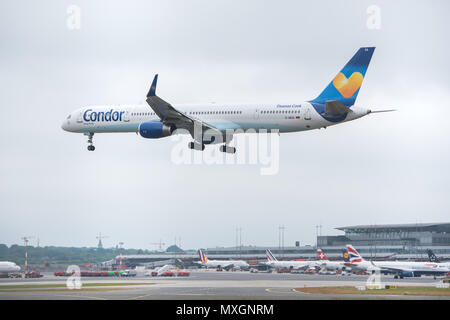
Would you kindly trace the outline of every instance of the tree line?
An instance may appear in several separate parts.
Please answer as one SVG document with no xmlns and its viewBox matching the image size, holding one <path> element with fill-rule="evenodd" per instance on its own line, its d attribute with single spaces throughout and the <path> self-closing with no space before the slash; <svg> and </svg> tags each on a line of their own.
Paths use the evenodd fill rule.
<svg viewBox="0 0 450 320">
<path fill-rule="evenodd" d="M 50 246 L 40 247 L 28 246 L 28 264 L 32 266 L 38 266 L 45 267 L 54 264 L 96 264 L 113 259 L 120 254 L 120 248 L 73 247 L 66 247 Z M 25 262 L 25 246 L 13 244 L 9 247 L 4 244 L 0 244 L 0 261 L 11 261 L 21 266 L 23 266 Z M 122 249 L 122 255 L 139 254 L 147 254 L 153 252 L 149 250 L 135 249 Z"/>
</svg>

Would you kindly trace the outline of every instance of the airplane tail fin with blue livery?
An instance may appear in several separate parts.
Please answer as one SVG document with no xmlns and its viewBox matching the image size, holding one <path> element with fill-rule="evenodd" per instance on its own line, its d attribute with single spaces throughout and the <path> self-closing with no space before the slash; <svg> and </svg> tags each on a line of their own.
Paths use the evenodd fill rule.
<svg viewBox="0 0 450 320">
<path fill-rule="evenodd" d="M 329 84 L 322 92 L 319 96 L 309 102 L 323 104 L 329 101 L 336 101 L 342 104 L 348 108 L 354 105 L 368 67 L 375 49 L 375 47 L 361 47 L 356 53 L 338 74 L 333 79 Z"/>
<path fill-rule="evenodd" d="M 349 258 L 350 263 L 359 263 L 364 261 L 364 260 L 354 247 L 352 245 L 348 245 L 346 246 Z"/>
<path fill-rule="evenodd" d="M 279 261 L 276 258 L 268 248 L 266 251 L 266 254 L 268 261 Z"/>
<path fill-rule="evenodd" d="M 342 251 L 343 257 L 344 262 L 346 263 L 350 263 L 349 255 L 347 249 L 343 249 Z"/>
</svg>

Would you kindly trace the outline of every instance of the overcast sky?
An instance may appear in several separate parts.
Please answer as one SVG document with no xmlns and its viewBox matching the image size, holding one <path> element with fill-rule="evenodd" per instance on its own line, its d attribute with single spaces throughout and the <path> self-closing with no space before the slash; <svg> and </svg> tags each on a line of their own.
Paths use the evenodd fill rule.
<svg viewBox="0 0 450 320">
<path fill-rule="evenodd" d="M 151 243 L 162 241 L 169 245 L 179 237 L 183 248 L 235 246 L 236 227 L 242 227 L 242 241 L 245 245 L 278 246 L 278 226 L 285 225 L 285 245 L 315 244 L 315 225 L 322 225 L 322 234 L 340 234 L 334 227 L 358 224 L 441 222 L 450 220 L 450 138 L 450 72 L 448 36 L 450 4 L 446 1 L 325 1 L 303 4 L 297 1 L 15 1 L 0 1 L 0 62 L 1 110 L 0 145 L 0 243 L 21 243 L 21 236 L 39 236 L 41 245 L 96 246 L 99 231 L 108 236 L 103 242 L 107 248 L 123 241 L 126 247 L 156 249 Z M 315 98 L 360 46 L 377 46 L 356 104 L 374 109 L 397 108 L 395 113 L 373 114 L 359 120 L 321 130 L 280 135 L 280 170 L 275 176 L 261 176 L 259 165 L 176 165 L 171 160 L 171 151 L 175 143 L 169 139 L 147 140 L 133 134 L 99 134 L 94 137 L 96 152 L 87 152 L 85 136 L 63 131 L 60 126 L 64 118 L 73 110 L 86 105 L 131 104 L 143 102 L 154 74 L 159 72 L 158 95 L 173 103 L 218 102 L 253 102 L 296 103 Z M 381 11 L 381 29 L 368 29 L 367 7 L 376 4 Z M 73 4 L 80 8 L 80 29 L 68 29 L 68 7 Z"/>
</svg>

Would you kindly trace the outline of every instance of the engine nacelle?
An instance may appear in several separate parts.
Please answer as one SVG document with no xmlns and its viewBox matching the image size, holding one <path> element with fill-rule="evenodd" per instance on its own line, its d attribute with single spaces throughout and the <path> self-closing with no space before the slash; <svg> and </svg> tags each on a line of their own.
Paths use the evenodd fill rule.
<svg viewBox="0 0 450 320">
<path fill-rule="evenodd" d="M 403 271 L 401 274 L 402 277 L 412 277 L 416 276 L 414 274 L 414 272 L 410 271 Z"/>
<path fill-rule="evenodd" d="M 175 126 L 165 124 L 159 121 L 148 121 L 150 122 L 145 122 L 140 124 L 139 127 L 139 133 L 142 137 L 147 138 L 153 139 L 160 138 L 172 135 L 173 131 L 175 130 Z"/>
</svg>

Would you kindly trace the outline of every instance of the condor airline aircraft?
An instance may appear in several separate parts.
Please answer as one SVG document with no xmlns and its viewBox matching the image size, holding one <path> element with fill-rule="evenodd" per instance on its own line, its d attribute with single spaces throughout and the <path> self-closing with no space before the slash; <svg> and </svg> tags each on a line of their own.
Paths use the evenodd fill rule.
<svg viewBox="0 0 450 320">
<path fill-rule="evenodd" d="M 333 79 L 317 98 L 304 102 L 295 102 L 291 104 L 269 104 L 263 103 L 250 105 L 236 104 L 208 104 L 172 105 L 156 95 L 156 88 L 158 75 L 155 75 L 146 99 L 148 105 L 113 106 L 93 107 L 88 106 L 76 110 L 69 114 L 62 124 L 62 129 L 70 132 L 81 133 L 88 136 L 88 151 L 96 150 L 93 144 L 94 133 L 133 132 L 139 133 L 143 138 L 154 139 L 165 137 L 175 134 L 177 129 L 192 136 L 193 141 L 189 143 L 188 147 L 196 150 L 204 150 L 206 144 L 221 144 L 220 151 L 230 153 L 235 153 L 236 149 L 228 145 L 233 137 L 233 133 L 253 129 L 255 133 L 264 130 L 277 130 L 282 133 L 287 132 L 295 132 L 323 128 L 359 118 L 374 112 L 384 112 L 393 110 L 370 111 L 370 109 L 354 105 L 375 48 L 371 47 L 364 47 L 359 49 L 346 65 Z"/>
</svg>

